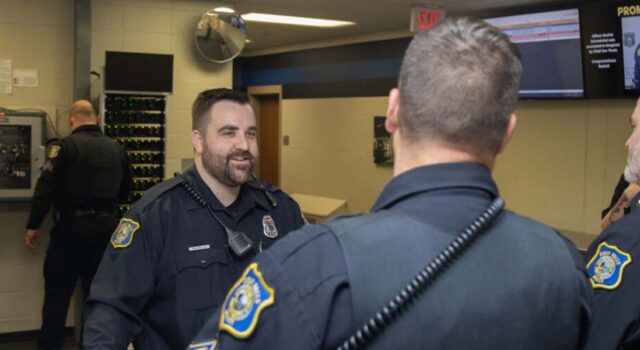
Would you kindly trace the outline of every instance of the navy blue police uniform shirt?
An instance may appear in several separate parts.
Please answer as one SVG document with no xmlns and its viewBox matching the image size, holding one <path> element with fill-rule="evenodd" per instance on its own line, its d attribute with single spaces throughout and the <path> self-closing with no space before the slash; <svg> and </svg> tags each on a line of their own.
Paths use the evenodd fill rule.
<svg viewBox="0 0 640 350">
<path fill-rule="evenodd" d="M 640 261 L 640 195 L 636 195 L 631 202 L 629 213 L 622 218 L 610 224 L 591 244 L 587 253 L 587 269 L 594 292 L 594 300 L 592 325 L 590 329 L 586 349 L 591 350 L 640 349 Z"/>
<path fill-rule="evenodd" d="M 323 225 L 310 225 L 293 232 L 255 260 L 228 293 L 222 305 L 207 322 L 190 345 L 191 350 L 236 349 L 322 349 L 337 348 L 360 324 L 355 323 L 348 271 L 342 248 L 335 233 Z M 451 234 L 451 240 L 487 208 L 498 192 L 489 172 L 483 165 L 472 163 L 450 163 L 420 167 L 395 177 L 385 188 L 372 209 L 373 213 L 385 210 L 400 211 L 415 219 L 424 221 L 437 228 Z M 566 255 L 571 276 L 580 294 L 575 296 L 580 302 L 582 324 L 575 324 L 583 336 L 588 320 L 591 293 L 584 268 L 584 262 L 573 245 L 563 240 L 560 248 Z M 521 318 L 528 319 L 532 303 L 518 311 Z M 492 299 L 495 303 L 484 307 L 507 308 L 506 303 Z M 232 325 L 226 322 L 227 317 L 243 320 L 244 324 Z M 539 276 L 531 276 L 531 286 L 535 286 Z M 557 334 L 537 334 L 536 337 L 553 337 Z M 385 276 L 380 276 L 378 283 L 385 284 Z M 509 338 L 509 331 L 499 334 Z M 542 297 L 536 302 L 548 303 Z"/>
<path fill-rule="evenodd" d="M 84 349 L 123 349 L 133 340 L 136 349 L 149 349 L 156 350 L 185 348 L 214 310 L 222 301 L 224 294 L 259 250 L 268 248 L 275 240 L 304 225 L 299 206 L 283 192 L 273 187 L 267 188 L 278 204 L 275 208 L 262 190 L 249 185 L 242 185 L 238 199 L 225 209 L 192 167 L 185 173 L 152 188 L 126 213 L 112 237 L 91 288 L 91 294 L 86 303 L 84 337 Z M 186 180 L 210 205 L 215 213 L 230 229 L 246 233 L 254 242 L 252 253 L 238 259 L 227 247 L 225 233 L 220 224 L 179 184 Z"/>
</svg>

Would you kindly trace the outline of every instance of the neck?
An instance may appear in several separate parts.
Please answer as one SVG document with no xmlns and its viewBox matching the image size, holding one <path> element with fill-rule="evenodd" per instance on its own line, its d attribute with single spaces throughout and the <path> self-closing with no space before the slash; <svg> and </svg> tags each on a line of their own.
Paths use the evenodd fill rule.
<svg viewBox="0 0 640 350">
<path fill-rule="evenodd" d="M 73 123 L 72 128 L 72 130 L 74 130 L 82 126 L 89 125 L 96 125 L 98 124 L 94 121 L 79 121 L 81 122 L 77 122 Z"/>
<path fill-rule="evenodd" d="M 403 144 L 398 138 L 394 138 L 394 177 L 413 169 L 422 166 L 446 163 L 463 162 L 469 162 L 480 163 L 492 171 L 494 163 L 494 158 L 483 157 L 458 149 L 449 146 L 439 142 L 432 142 L 416 144 Z"/>
<path fill-rule="evenodd" d="M 240 190 L 240 186 L 231 187 L 224 184 L 219 181 L 208 173 L 205 168 L 200 157 L 196 157 L 195 162 L 196 170 L 205 183 L 209 188 L 217 199 L 226 207 L 230 206 L 231 204 L 235 202 L 239 195 Z"/>
</svg>

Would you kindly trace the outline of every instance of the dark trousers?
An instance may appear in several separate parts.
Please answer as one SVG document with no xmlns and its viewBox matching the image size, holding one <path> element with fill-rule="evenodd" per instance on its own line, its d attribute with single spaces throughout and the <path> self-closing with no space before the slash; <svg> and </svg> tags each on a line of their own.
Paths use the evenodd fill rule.
<svg viewBox="0 0 640 350">
<path fill-rule="evenodd" d="M 64 337 L 65 322 L 71 297 L 79 278 L 80 279 L 83 293 L 83 301 L 88 297 L 91 283 L 96 272 L 111 234 L 117 225 L 116 218 L 109 216 L 98 217 L 90 216 L 79 218 L 64 218 L 51 230 L 51 236 L 44 264 L 45 296 L 42 312 L 42 327 L 38 339 L 38 350 L 45 350 L 61 349 Z"/>
</svg>

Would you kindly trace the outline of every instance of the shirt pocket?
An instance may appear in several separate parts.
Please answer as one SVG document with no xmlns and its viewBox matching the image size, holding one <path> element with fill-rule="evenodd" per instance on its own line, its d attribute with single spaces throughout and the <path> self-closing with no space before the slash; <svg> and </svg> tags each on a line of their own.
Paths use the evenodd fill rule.
<svg viewBox="0 0 640 350">
<path fill-rule="evenodd" d="M 204 251 L 192 252 L 176 255 L 176 261 L 178 273 L 176 283 L 176 291 L 177 301 L 179 305 L 186 309 L 193 310 L 197 310 L 214 307 L 221 303 L 223 297 L 227 290 L 221 290 L 223 286 L 228 285 L 228 281 L 231 277 L 231 273 L 228 258 L 224 249 L 212 249 Z"/>
</svg>

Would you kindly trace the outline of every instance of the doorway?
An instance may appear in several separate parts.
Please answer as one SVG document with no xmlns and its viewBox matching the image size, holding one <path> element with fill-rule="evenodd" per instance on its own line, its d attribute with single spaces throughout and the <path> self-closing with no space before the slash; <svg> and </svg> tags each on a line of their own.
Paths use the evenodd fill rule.
<svg viewBox="0 0 640 350">
<path fill-rule="evenodd" d="M 281 86 L 258 86 L 248 88 L 248 94 L 255 111 L 258 130 L 258 144 L 260 157 L 256 163 L 254 171 L 258 177 L 263 179 L 275 186 L 280 187 L 280 165 L 281 159 L 280 155 L 281 123 Z"/>
</svg>

